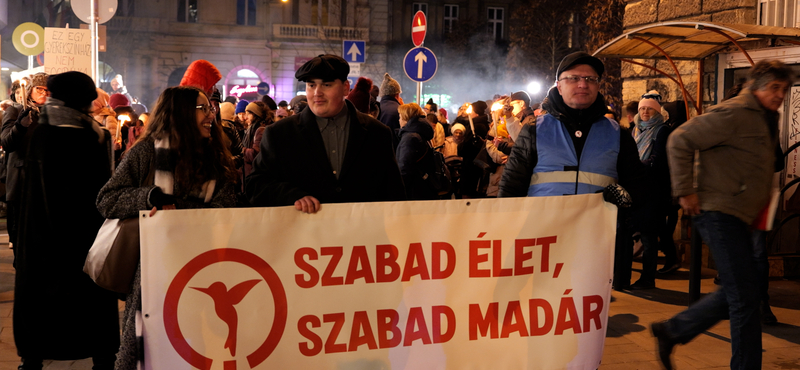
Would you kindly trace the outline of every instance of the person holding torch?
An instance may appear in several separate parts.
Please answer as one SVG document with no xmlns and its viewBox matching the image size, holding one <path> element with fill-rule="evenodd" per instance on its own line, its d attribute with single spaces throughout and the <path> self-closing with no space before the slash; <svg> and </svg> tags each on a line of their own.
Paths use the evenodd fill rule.
<svg viewBox="0 0 800 370">
<path fill-rule="evenodd" d="M 23 184 L 23 169 L 29 142 L 38 124 L 40 109 L 45 103 L 50 94 L 47 85 L 48 75 L 44 73 L 37 73 L 29 77 L 30 84 L 24 78 L 21 82 L 21 105 L 8 107 L 3 118 L 2 130 L 0 132 L 0 144 L 7 154 L 6 201 L 8 208 L 7 222 L 9 237 L 9 241 L 12 245 L 17 244 L 17 235 Z"/>
</svg>

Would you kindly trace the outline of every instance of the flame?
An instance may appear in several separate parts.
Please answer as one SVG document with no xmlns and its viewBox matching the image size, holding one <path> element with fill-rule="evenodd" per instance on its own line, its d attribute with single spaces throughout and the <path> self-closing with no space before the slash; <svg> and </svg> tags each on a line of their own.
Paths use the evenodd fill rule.
<svg viewBox="0 0 800 370">
<path fill-rule="evenodd" d="M 469 105 L 466 111 L 467 114 L 471 114 L 473 112 L 472 105 Z"/>
<path fill-rule="evenodd" d="M 27 83 L 25 79 L 20 79 L 20 83 L 22 87 L 23 86 L 24 87 Z"/>
<path fill-rule="evenodd" d="M 117 118 L 120 124 L 123 124 L 124 122 L 131 121 L 131 120 L 130 116 L 126 115 L 119 115 Z"/>
<path fill-rule="evenodd" d="M 499 102 L 494 103 L 491 108 L 491 112 L 493 112 L 497 110 L 502 109 L 504 106 L 504 104 L 498 101 Z"/>
</svg>

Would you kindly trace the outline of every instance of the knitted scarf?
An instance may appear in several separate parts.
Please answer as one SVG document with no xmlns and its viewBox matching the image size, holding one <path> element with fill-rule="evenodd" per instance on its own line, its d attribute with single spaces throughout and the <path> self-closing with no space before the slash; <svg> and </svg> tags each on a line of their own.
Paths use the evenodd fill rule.
<svg viewBox="0 0 800 370">
<path fill-rule="evenodd" d="M 635 117 L 634 122 L 635 120 L 634 136 L 637 146 L 641 162 L 649 158 L 652 151 L 652 144 L 655 140 L 655 136 L 659 127 L 664 125 L 664 118 L 660 113 L 656 113 L 647 121 L 642 121 L 638 113 Z"/>
<path fill-rule="evenodd" d="M 174 171 L 177 160 L 177 152 L 170 150 L 169 138 L 166 137 L 155 140 L 155 170 L 154 185 L 158 186 L 165 194 L 174 195 Z M 187 189 L 189 195 L 204 200 L 205 204 L 211 201 L 215 189 L 216 181 L 212 179 L 202 184 L 199 188 Z"/>
</svg>

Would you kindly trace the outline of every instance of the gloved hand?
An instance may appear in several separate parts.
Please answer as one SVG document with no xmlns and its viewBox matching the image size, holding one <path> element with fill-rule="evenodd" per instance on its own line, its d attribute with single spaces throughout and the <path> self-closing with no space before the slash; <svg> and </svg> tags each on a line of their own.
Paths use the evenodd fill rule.
<svg viewBox="0 0 800 370">
<path fill-rule="evenodd" d="M 621 208 L 628 208 L 632 206 L 632 199 L 630 195 L 624 188 L 617 184 L 610 184 L 602 190 L 597 192 L 603 192 L 603 197 L 605 201 L 616 205 Z"/>
<path fill-rule="evenodd" d="M 166 205 L 173 205 L 177 202 L 173 195 L 166 194 L 158 187 L 156 187 L 149 193 L 148 200 L 152 205 L 160 210 Z"/>
</svg>

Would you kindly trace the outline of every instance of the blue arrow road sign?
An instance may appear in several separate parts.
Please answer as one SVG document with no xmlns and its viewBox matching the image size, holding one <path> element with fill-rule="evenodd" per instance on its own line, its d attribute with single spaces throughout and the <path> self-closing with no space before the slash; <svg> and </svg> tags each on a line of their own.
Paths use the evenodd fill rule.
<svg viewBox="0 0 800 370">
<path fill-rule="evenodd" d="M 416 47 L 418 48 L 413 48 L 405 55 L 403 64 L 406 75 L 412 80 L 418 82 L 424 82 L 430 80 L 436 74 L 438 63 L 434 54 L 431 50 L 424 47 Z"/>
<path fill-rule="evenodd" d="M 365 41 L 349 40 L 343 40 L 343 54 L 345 59 L 350 63 L 365 63 Z"/>
</svg>

